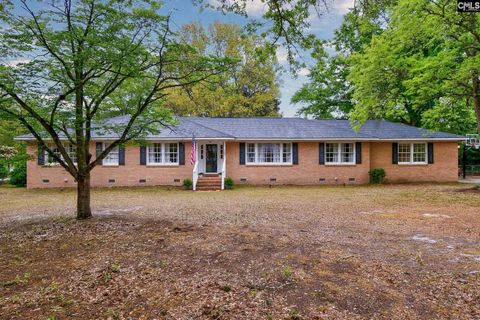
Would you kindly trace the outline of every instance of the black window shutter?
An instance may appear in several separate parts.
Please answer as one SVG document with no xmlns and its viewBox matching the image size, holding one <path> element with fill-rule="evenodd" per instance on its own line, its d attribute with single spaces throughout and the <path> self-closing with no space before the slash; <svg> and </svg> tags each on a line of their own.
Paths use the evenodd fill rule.
<svg viewBox="0 0 480 320">
<path fill-rule="evenodd" d="M 45 148 L 40 144 L 38 144 L 38 151 L 37 164 L 40 165 L 44 165 L 45 161 Z"/>
<path fill-rule="evenodd" d="M 298 143 L 292 143 L 292 148 L 293 164 L 296 165 L 298 164 Z"/>
<path fill-rule="evenodd" d="M 239 163 L 240 165 L 244 165 L 245 163 L 245 143 L 240 143 L 239 146 Z"/>
<path fill-rule="evenodd" d="M 319 143 L 319 163 L 320 165 L 324 165 L 325 163 L 325 144 L 323 143 Z"/>
<path fill-rule="evenodd" d="M 125 165 L 125 147 L 122 145 L 120 145 L 119 148 L 119 165 Z"/>
<path fill-rule="evenodd" d="M 355 145 L 356 163 L 357 164 L 361 164 L 362 162 L 362 143 L 360 142 L 356 142 Z"/>
<path fill-rule="evenodd" d="M 433 164 L 434 162 L 434 157 L 433 146 L 433 142 L 429 142 L 427 146 L 428 152 L 428 164 Z"/>
<path fill-rule="evenodd" d="M 184 143 L 179 143 L 179 164 L 181 165 L 185 165 L 185 148 Z"/>
<path fill-rule="evenodd" d="M 140 146 L 140 165 L 146 165 L 146 146 Z"/>
<path fill-rule="evenodd" d="M 398 164 L 398 143 L 392 143 L 392 164 Z"/>
<path fill-rule="evenodd" d="M 101 142 L 96 142 L 96 157 L 98 158 L 102 152 L 103 148 L 103 143 Z"/>
</svg>

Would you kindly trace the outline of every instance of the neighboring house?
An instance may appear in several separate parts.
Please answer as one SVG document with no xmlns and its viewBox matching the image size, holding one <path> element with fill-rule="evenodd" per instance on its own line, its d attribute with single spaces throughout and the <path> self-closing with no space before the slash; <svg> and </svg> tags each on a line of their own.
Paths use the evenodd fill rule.
<svg viewBox="0 0 480 320">
<path fill-rule="evenodd" d="M 347 120 L 311 120 L 299 118 L 220 118 L 180 117 L 174 129 L 163 129 L 159 134 L 147 136 L 148 146 L 128 146 L 115 149 L 92 172 L 91 182 L 94 187 L 117 186 L 171 185 L 181 185 L 185 178 L 193 179 L 196 189 L 208 189 L 223 188 L 223 177 L 231 177 L 236 184 L 281 184 L 304 185 L 333 184 L 367 184 L 369 170 L 375 168 L 385 168 L 387 182 L 409 182 L 432 181 L 440 182 L 457 181 L 457 164 L 458 142 L 465 137 L 447 133 L 433 132 L 402 124 L 378 120 L 367 121 L 359 132 L 355 132 Z M 27 166 L 27 188 L 35 188 L 75 186 L 74 180 L 63 168 L 53 163 L 30 134 L 16 138 L 27 141 L 29 154 L 33 156 Z M 93 133 L 91 152 L 94 156 L 97 150 L 104 148 L 115 136 L 99 135 Z M 196 142 L 196 163 L 192 166 L 190 159 L 193 134 Z M 110 120 L 115 123 L 125 122 L 128 117 L 117 117 Z M 70 153 L 75 154 L 75 147 L 69 146 Z"/>
</svg>

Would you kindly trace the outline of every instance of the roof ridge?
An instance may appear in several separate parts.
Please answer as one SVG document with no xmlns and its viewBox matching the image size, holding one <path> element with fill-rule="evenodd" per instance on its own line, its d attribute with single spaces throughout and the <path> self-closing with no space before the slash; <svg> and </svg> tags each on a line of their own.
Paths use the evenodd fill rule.
<svg viewBox="0 0 480 320">
<path fill-rule="evenodd" d="M 203 127 L 221 134 L 223 134 L 229 137 L 234 138 L 236 137 L 234 136 L 229 134 L 216 129 L 214 129 L 205 125 L 199 123 L 185 117 L 180 117 L 183 119 L 187 121 L 187 122 L 194 123 L 196 125 Z"/>
</svg>

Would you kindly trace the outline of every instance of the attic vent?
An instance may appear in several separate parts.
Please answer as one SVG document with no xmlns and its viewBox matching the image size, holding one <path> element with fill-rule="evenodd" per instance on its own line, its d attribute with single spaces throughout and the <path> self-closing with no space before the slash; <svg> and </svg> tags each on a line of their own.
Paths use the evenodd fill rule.
<svg viewBox="0 0 480 320">
<path fill-rule="evenodd" d="M 115 183 L 115 179 L 109 179 L 108 182 L 111 183 Z"/>
<path fill-rule="evenodd" d="M 139 183 L 146 183 L 146 179 L 139 179 Z"/>
<path fill-rule="evenodd" d="M 180 179 L 174 179 L 175 184 L 176 183 L 179 183 L 180 181 Z"/>
<path fill-rule="evenodd" d="M 240 178 L 241 183 L 242 182 L 246 182 L 247 180 L 247 178 Z"/>
<path fill-rule="evenodd" d="M 49 179 L 43 179 L 42 182 L 45 183 L 49 183 Z"/>
</svg>

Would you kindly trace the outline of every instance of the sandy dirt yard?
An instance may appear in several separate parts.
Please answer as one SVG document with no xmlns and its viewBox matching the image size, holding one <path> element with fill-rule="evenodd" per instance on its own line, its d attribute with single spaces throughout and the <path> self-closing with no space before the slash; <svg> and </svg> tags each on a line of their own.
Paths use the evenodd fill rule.
<svg viewBox="0 0 480 320">
<path fill-rule="evenodd" d="M 74 220 L 75 190 L 30 190 L 0 187 L 0 318 L 5 319 L 480 319 L 480 192 L 467 185 L 451 184 L 446 185 L 399 185 L 348 187 L 251 187 L 219 192 L 195 192 L 164 188 L 139 188 L 97 189 L 92 192 L 94 218 L 81 222 Z"/>
</svg>

